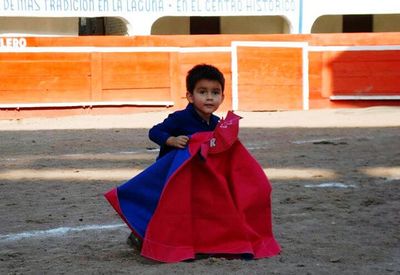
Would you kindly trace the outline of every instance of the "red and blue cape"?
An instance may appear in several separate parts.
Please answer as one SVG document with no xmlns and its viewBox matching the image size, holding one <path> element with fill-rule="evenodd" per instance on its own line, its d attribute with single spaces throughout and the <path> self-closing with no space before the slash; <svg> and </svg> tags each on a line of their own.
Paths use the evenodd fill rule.
<svg viewBox="0 0 400 275">
<path fill-rule="evenodd" d="M 141 255 L 161 262 L 176 262 L 188 259 L 194 259 L 196 254 L 250 254 L 255 258 L 271 257 L 280 253 L 280 247 L 273 235 L 271 212 L 271 185 L 262 168 L 241 143 L 238 139 L 239 117 L 230 111 L 226 118 L 221 120 L 213 132 L 202 132 L 192 135 L 186 149 L 178 149 L 168 153 L 138 175 L 122 185 L 107 192 L 105 197 L 137 237 L 143 240 Z"/>
</svg>

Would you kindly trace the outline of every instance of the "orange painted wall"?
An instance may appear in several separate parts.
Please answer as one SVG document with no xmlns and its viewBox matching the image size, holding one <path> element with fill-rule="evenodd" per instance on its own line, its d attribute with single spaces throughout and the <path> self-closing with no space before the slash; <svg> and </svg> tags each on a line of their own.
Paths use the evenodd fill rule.
<svg viewBox="0 0 400 275">
<path fill-rule="evenodd" d="M 238 53 L 238 75 L 239 109 L 248 111 L 261 110 L 280 110 L 303 109 L 302 82 L 302 53 L 301 49 L 295 48 L 287 48 L 239 47 L 237 51 Z"/>
<path fill-rule="evenodd" d="M 230 52 L 172 52 L 130 52 L 124 53 L 110 52 L 66 53 L 30 53 L 0 52 L 0 104 L 96 101 L 175 101 L 174 110 L 186 106 L 185 91 L 185 73 L 194 65 L 200 63 L 211 63 L 220 68 L 226 77 L 226 98 L 221 110 L 232 109 L 232 61 Z M 400 105 L 400 101 L 333 101 L 328 98 L 333 95 L 400 95 L 400 51 L 309 51 L 309 108 L 361 107 L 379 105 Z M 238 47 L 238 76 L 239 110 L 285 110 L 302 108 L 301 71 L 302 62 L 300 49 L 281 48 Z M 382 33 L 356 34 L 324 34 L 302 35 L 277 34 L 273 35 L 225 35 L 108 37 L 33 37 L 27 38 L 28 47 L 70 47 L 83 46 L 106 47 L 197 47 L 231 46 L 232 41 L 265 41 L 308 42 L 310 46 L 349 46 L 400 45 L 400 33 Z M 0 118 L 9 116 L 14 111 L 2 109 L 0 113 Z M 131 111 L 139 108 L 108 108 L 117 110 Z M 96 112 L 107 112 L 105 107 L 99 108 Z M 36 114 L 30 109 L 29 116 Z"/>
<path fill-rule="evenodd" d="M 101 87 L 99 87 L 99 94 L 98 101 L 128 100 L 157 100 L 166 101 L 171 99 L 170 57 L 170 53 L 101 53 L 100 56 L 101 75 L 98 76 L 101 83 Z"/>
<path fill-rule="evenodd" d="M 334 77 L 330 79 L 329 85 L 323 88 L 322 94 L 326 94 L 330 93 L 334 95 L 366 95 L 385 94 L 390 95 L 399 93 L 400 81 L 400 51 L 359 51 L 354 52 L 327 52 L 323 53 L 323 64 L 329 68 L 330 72 Z"/>
<path fill-rule="evenodd" d="M 92 83 L 91 70 L 92 61 L 90 53 L 73 53 L 69 54 L 59 53 L 0 53 L 0 103 L 7 103 L 51 102 L 70 101 L 85 101 L 90 100 L 91 87 Z"/>
</svg>

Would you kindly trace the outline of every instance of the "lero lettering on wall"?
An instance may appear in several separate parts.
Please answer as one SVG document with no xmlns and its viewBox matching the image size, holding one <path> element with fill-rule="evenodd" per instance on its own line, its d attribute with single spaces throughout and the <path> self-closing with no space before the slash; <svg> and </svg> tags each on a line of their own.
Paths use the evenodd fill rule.
<svg viewBox="0 0 400 275">
<path fill-rule="evenodd" d="M 17 48 L 23 48 L 27 46 L 27 40 L 24 38 L 3 37 L 0 37 L 0 47 Z"/>
</svg>

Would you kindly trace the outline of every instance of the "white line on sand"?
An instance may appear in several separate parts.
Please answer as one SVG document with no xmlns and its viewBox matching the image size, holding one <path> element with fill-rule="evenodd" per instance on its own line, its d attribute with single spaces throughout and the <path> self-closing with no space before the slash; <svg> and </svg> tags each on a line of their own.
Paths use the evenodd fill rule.
<svg viewBox="0 0 400 275">
<path fill-rule="evenodd" d="M 0 242 L 4 242 L 17 241 L 21 239 L 29 238 L 52 237 L 64 235 L 68 233 L 92 230 L 110 230 L 126 226 L 125 224 L 110 224 L 108 225 L 90 225 L 74 227 L 61 227 L 52 229 L 31 231 L 24 232 L 13 234 L 0 235 Z"/>
<path fill-rule="evenodd" d="M 337 182 L 326 182 L 328 183 L 323 183 L 315 185 L 316 184 L 308 184 L 303 187 L 310 188 L 356 188 L 356 186 L 352 184 L 345 184 Z"/>
<path fill-rule="evenodd" d="M 345 139 L 345 137 L 339 137 L 335 138 L 325 138 L 319 139 L 303 140 L 299 140 L 293 141 L 290 143 L 297 144 L 313 143 L 315 142 L 331 141 L 335 141 Z"/>
</svg>

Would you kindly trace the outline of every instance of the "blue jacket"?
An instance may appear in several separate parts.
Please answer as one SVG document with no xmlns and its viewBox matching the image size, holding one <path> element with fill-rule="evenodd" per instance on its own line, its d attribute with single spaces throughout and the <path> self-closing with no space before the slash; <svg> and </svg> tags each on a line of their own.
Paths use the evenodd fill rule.
<svg viewBox="0 0 400 275">
<path fill-rule="evenodd" d="M 160 152 L 158 158 L 162 157 L 167 153 L 175 148 L 165 145 L 166 141 L 170 136 L 177 136 L 184 135 L 189 136 L 197 132 L 213 131 L 215 128 L 219 120 L 219 117 L 215 115 L 211 116 L 209 124 L 201 118 L 195 110 L 193 104 L 189 103 L 185 109 L 177 111 L 171 114 L 162 122 L 152 127 L 149 132 L 149 138 L 160 146 Z"/>
</svg>

